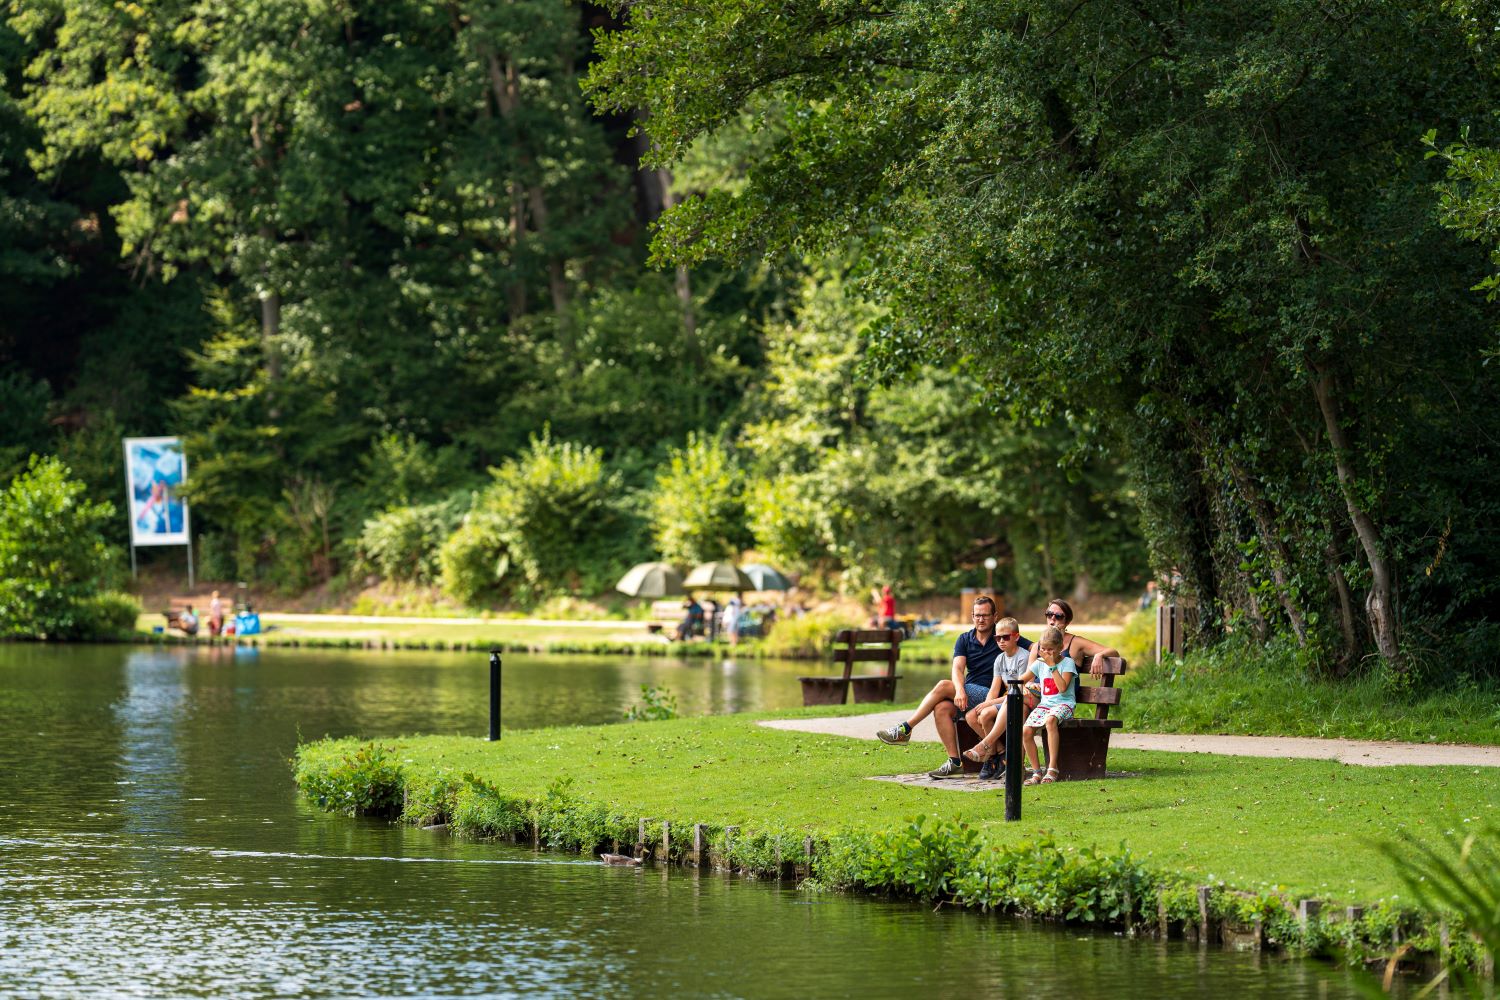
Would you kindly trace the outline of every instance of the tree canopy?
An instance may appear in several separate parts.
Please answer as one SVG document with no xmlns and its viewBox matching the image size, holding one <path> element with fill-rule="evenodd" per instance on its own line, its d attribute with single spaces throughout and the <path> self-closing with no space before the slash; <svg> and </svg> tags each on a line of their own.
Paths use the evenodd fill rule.
<svg viewBox="0 0 1500 1000">
<path fill-rule="evenodd" d="M 1411 2 L 1165 4 L 704 0 L 620 5 L 629 29 L 603 36 L 586 84 L 602 111 L 641 106 L 654 161 L 669 166 L 749 112 L 769 137 L 739 190 L 713 190 L 670 211 L 654 243 L 658 258 L 684 262 L 840 246 L 857 237 L 866 251 L 861 290 L 886 311 L 875 350 L 888 373 L 959 358 L 1030 413 L 1071 413 L 1130 459 L 1155 565 L 1178 572 L 1210 632 L 1232 623 L 1292 634 L 1344 669 L 1369 649 L 1396 663 L 1405 638 L 1477 621 L 1494 597 L 1495 384 L 1479 361 L 1493 341 L 1493 314 L 1470 289 L 1484 259 L 1440 224 L 1437 165 L 1423 157 L 1422 134 L 1489 119 L 1498 96 L 1494 74 L 1475 71 L 1464 23 L 1430 4 Z"/>
</svg>

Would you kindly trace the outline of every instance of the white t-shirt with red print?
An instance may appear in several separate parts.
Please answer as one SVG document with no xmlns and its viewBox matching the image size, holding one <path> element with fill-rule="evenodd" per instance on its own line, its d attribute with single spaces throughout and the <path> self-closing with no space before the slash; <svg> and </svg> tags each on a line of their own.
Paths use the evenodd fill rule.
<svg viewBox="0 0 1500 1000">
<path fill-rule="evenodd" d="M 1065 657 L 1053 668 L 1049 668 L 1047 664 L 1039 659 L 1033 666 L 1042 683 L 1043 696 L 1039 706 L 1043 708 L 1049 708 L 1060 705 L 1066 705 L 1076 708 L 1076 700 L 1075 691 L 1077 683 L 1077 669 L 1071 657 Z M 1059 692 L 1058 686 L 1053 676 L 1054 672 L 1061 674 L 1074 674 L 1074 681 L 1068 684 L 1066 690 Z"/>
</svg>

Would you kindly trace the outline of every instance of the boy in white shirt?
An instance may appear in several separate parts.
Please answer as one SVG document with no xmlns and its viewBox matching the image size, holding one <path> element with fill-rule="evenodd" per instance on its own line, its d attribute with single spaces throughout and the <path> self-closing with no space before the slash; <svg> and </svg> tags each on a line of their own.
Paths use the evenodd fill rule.
<svg viewBox="0 0 1500 1000">
<path fill-rule="evenodd" d="M 1031 643 L 1020 635 L 1017 619 L 1006 617 L 997 622 L 995 637 L 1001 649 L 994 662 L 994 677 L 986 699 L 969 710 L 964 718 L 972 730 L 982 736 L 980 742 L 963 754 L 970 760 L 982 763 L 979 780 L 991 780 L 1003 775 L 1005 762 L 1000 743 L 1006 728 L 1007 681 L 1019 678 L 1025 685 L 1025 706 L 1028 711 L 1037 704 L 1039 696 L 1034 674 L 1028 665 Z"/>
</svg>

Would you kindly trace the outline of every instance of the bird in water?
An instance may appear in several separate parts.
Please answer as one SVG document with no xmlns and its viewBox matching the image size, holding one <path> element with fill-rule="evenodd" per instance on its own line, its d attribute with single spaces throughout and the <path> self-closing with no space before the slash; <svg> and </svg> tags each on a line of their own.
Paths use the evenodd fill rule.
<svg viewBox="0 0 1500 1000">
<path fill-rule="evenodd" d="M 599 856 L 604 863 L 614 865 L 632 865 L 637 866 L 641 864 L 641 859 L 626 855 L 607 853 L 601 853 Z"/>
</svg>

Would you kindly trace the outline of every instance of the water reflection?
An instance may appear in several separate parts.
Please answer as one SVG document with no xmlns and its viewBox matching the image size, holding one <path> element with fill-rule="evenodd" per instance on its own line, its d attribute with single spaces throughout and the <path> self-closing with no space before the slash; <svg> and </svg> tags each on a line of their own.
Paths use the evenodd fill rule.
<svg viewBox="0 0 1500 1000">
<path fill-rule="evenodd" d="M 0 994 L 34 996 L 288 996 L 606 994 L 670 993 L 697 996 L 817 996 L 935 989 L 949 994 L 1048 995 L 1062 994 L 1300 996 L 1349 994 L 1343 975 L 1324 966 L 1039 928 L 978 914 L 808 893 L 718 876 L 617 868 L 500 845 L 458 842 L 440 833 L 327 817 L 296 798 L 286 762 L 299 736 L 484 731 L 487 674 L 480 656 L 265 651 L 252 658 L 231 651 L 0 646 L 0 697 L 8 730 L 0 745 Z M 645 682 L 671 688 L 685 714 L 797 704 L 799 663 L 506 657 L 507 727 L 617 720 Z"/>
</svg>

